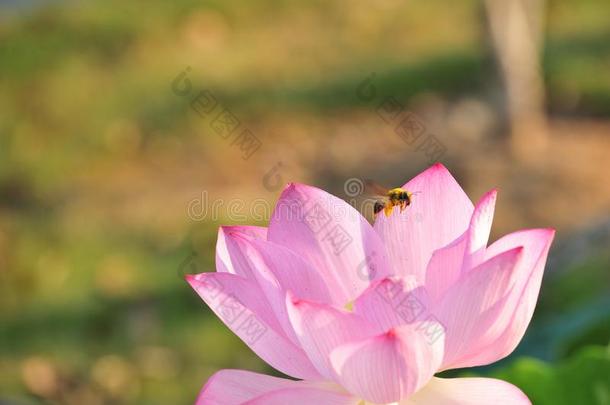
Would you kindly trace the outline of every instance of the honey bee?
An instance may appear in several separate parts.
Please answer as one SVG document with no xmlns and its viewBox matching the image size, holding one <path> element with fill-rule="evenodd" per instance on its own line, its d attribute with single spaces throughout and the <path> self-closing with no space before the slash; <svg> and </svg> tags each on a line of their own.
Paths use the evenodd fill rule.
<svg viewBox="0 0 610 405">
<path fill-rule="evenodd" d="M 385 197 L 385 200 L 379 200 L 374 203 L 374 214 L 376 215 L 383 210 L 387 218 L 392 213 L 394 206 L 400 206 L 401 213 L 405 208 L 411 204 L 412 196 L 416 194 L 399 187 L 397 188 L 388 189 L 378 185 L 371 181 L 367 181 L 367 187 L 373 194 Z"/>
</svg>

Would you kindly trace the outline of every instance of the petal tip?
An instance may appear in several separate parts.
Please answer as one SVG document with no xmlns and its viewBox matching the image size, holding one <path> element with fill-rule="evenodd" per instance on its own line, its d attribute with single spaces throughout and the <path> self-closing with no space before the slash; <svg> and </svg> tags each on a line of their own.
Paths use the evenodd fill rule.
<svg viewBox="0 0 610 405">
<path fill-rule="evenodd" d="M 194 288 L 197 286 L 204 286 L 210 283 L 205 279 L 209 276 L 215 274 L 219 274 L 215 272 L 202 272 L 204 273 L 192 274 L 186 274 L 184 275 L 184 279 Z"/>
<path fill-rule="evenodd" d="M 290 183 L 286 183 L 280 194 L 280 199 L 285 198 L 285 197 L 290 195 L 296 188 L 296 184 L 293 182 L 288 182 Z"/>
<path fill-rule="evenodd" d="M 290 304 L 294 308 L 299 308 L 303 310 L 312 309 L 318 309 L 327 307 L 325 304 L 315 301 L 298 297 L 292 291 L 288 290 L 286 293 L 286 302 Z M 331 308 L 339 310 L 334 307 Z"/>
<path fill-rule="evenodd" d="M 287 183 L 283 191 L 286 192 L 302 189 L 310 187 L 311 186 L 302 183 L 296 182 L 290 182 L 288 183 Z"/>
<path fill-rule="evenodd" d="M 538 231 L 540 236 L 546 238 L 548 241 L 549 246 L 552 242 L 556 234 L 556 229 L 551 227 L 546 227 L 548 228 L 539 228 Z"/>
<path fill-rule="evenodd" d="M 297 296 L 292 295 L 289 299 L 292 305 L 296 308 L 301 308 L 311 306 L 315 305 L 314 304 L 314 303 L 310 301 L 296 297 Z"/>
<path fill-rule="evenodd" d="M 237 240 L 251 240 L 255 239 L 255 236 L 244 231 L 244 226 L 232 225 L 223 225 L 219 227 L 219 236 L 223 236 L 228 239 Z"/>
<path fill-rule="evenodd" d="M 228 231 L 227 236 L 233 239 L 240 241 L 248 241 L 252 239 L 251 236 L 248 235 L 243 233 L 244 232 L 238 232 L 233 230 L 229 230 L 231 231 Z"/>
<path fill-rule="evenodd" d="M 427 168 L 420 173 L 420 175 L 424 174 L 424 173 L 428 175 L 439 175 L 443 176 L 447 174 L 450 174 L 449 170 L 441 163 L 437 162 Z"/>
<path fill-rule="evenodd" d="M 555 237 L 556 233 L 556 229 L 554 228 L 546 228 L 548 238 L 549 242 L 549 246 L 553 241 Z"/>
<path fill-rule="evenodd" d="M 295 296 L 295 295 L 291 290 L 287 290 L 286 293 L 286 298 L 287 302 L 296 307 L 300 306 L 304 301 L 301 299 Z"/>
<path fill-rule="evenodd" d="M 280 200 L 287 198 L 291 198 L 292 197 L 294 193 L 298 193 L 297 195 L 303 192 L 306 192 L 309 187 L 312 187 L 302 183 L 292 182 L 288 182 L 282 191 L 280 196 Z"/>
<path fill-rule="evenodd" d="M 489 205 L 490 203 L 494 203 L 497 198 L 498 192 L 499 190 L 496 186 L 488 191 L 482 196 L 477 204 L 478 207 L 485 206 Z"/>
<path fill-rule="evenodd" d="M 219 231 L 223 233 L 227 233 L 228 234 L 237 232 L 239 228 L 242 228 L 240 226 L 232 225 L 222 225 L 219 227 Z"/>
<path fill-rule="evenodd" d="M 206 273 L 202 273 L 198 274 L 185 274 L 184 277 L 185 281 L 194 289 L 196 290 L 197 288 L 201 286 L 205 286 L 207 283 L 204 277 Z"/>
<path fill-rule="evenodd" d="M 518 257 L 522 255 L 525 248 L 523 245 L 522 245 L 515 247 L 506 251 L 504 254 L 508 256 L 513 256 Z"/>
<path fill-rule="evenodd" d="M 388 330 L 383 334 L 382 335 L 383 338 L 389 340 L 395 340 L 397 337 L 397 332 L 395 328 L 391 328 Z"/>
</svg>

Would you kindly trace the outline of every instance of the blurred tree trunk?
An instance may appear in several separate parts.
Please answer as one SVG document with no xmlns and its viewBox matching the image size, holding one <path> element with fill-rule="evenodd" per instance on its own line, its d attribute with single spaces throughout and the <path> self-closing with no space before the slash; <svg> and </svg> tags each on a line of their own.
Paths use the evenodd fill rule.
<svg viewBox="0 0 610 405">
<path fill-rule="evenodd" d="M 548 141 L 548 134 L 545 107 L 544 85 L 541 70 L 540 58 L 543 41 L 545 0 L 484 0 L 492 46 L 501 72 L 506 96 L 506 105 L 511 137 L 510 141 L 512 150 L 517 158 L 530 161 L 540 157 L 539 153 L 543 153 Z"/>
</svg>

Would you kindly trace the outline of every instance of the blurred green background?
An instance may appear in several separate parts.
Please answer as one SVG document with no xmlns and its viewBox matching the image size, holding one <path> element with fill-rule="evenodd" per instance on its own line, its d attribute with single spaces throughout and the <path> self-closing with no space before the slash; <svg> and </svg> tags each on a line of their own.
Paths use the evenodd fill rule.
<svg viewBox="0 0 610 405">
<path fill-rule="evenodd" d="M 391 0 L 375 1 L 145 1 L 83 1 L 0 2 L 0 404 L 190 404 L 209 375 L 224 367 L 274 373 L 210 313 L 182 279 L 182 273 L 214 270 L 214 245 L 219 224 L 264 224 L 269 214 L 253 216 L 252 203 L 260 198 L 272 204 L 279 195 L 279 184 L 292 181 L 314 184 L 347 199 L 343 183 L 349 178 L 371 178 L 382 184 L 399 185 L 427 167 L 432 157 L 400 138 L 378 113 L 378 105 L 389 96 L 399 100 L 447 150 L 439 159 L 452 171 L 474 201 L 493 186 L 501 188 L 492 239 L 519 228 L 552 226 L 558 229 L 534 319 L 522 344 L 511 357 L 491 367 L 451 373 L 499 376 L 520 386 L 536 404 L 610 404 L 610 181 L 610 25 L 610 2 L 603 0 L 549 0 L 543 5 L 539 59 L 501 61 L 485 4 L 474 0 L 410 2 Z M 237 145 L 215 133 L 209 117 L 202 118 L 189 104 L 194 95 L 206 89 L 260 140 L 260 148 L 247 160 Z M 501 67 L 538 66 L 544 97 L 533 98 L 540 111 L 533 119 L 514 118 L 509 105 L 528 105 L 508 84 L 526 82 Z M 186 67 L 192 88 L 187 96 L 177 95 L 171 84 Z M 239 197 L 246 204 L 232 213 L 226 205 L 213 212 L 202 207 Z M 372 74 L 376 93 L 373 101 L 359 96 L 358 89 Z"/>
</svg>

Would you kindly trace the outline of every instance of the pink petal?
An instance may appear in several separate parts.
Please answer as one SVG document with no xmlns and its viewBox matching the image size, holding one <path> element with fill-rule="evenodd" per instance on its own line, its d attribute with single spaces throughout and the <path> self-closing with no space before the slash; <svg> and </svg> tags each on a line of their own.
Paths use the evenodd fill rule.
<svg viewBox="0 0 610 405">
<path fill-rule="evenodd" d="M 354 302 L 354 313 L 362 316 L 374 324 L 381 330 L 385 331 L 397 326 L 405 324 L 410 324 L 423 317 L 428 313 L 428 298 L 425 289 L 417 284 L 413 276 L 402 278 L 387 278 L 374 283 Z"/>
<path fill-rule="evenodd" d="M 513 271 L 513 287 L 501 313 L 496 321 L 495 330 L 500 337 L 493 338 L 497 335 L 489 334 L 486 340 L 490 342 L 486 347 L 482 347 L 475 356 L 468 360 L 470 366 L 491 364 L 507 356 L 515 349 L 522 338 L 532 317 L 538 296 L 549 249 L 554 237 L 555 231 L 551 229 L 531 229 L 517 232 L 507 235 L 490 246 L 486 252 L 486 257 L 494 256 L 499 251 L 519 245 L 524 245 L 523 256 Z"/>
<path fill-rule="evenodd" d="M 411 204 L 401 213 L 399 209 L 394 209 L 389 218 L 384 215 L 377 215 L 374 227 L 385 243 L 391 263 L 397 275 L 403 276 L 410 274 L 414 275 L 418 281 L 423 284 L 427 265 L 434 251 L 449 244 L 466 231 L 473 211 L 473 205 L 461 188 L 445 167 L 440 164 L 436 164 L 420 174 L 402 187 L 414 193 Z"/>
<path fill-rule="evenodd" d="M 366 400 L 376 403 L 387 403 L 399 401 L 411 394 L 427 383 L 440 366 L 443 355 L 443 339 L 429 340 L 426 331 L 430 326 L 420 322 L 411 325 L 407 325 L 392 329 L 384 334 L 360 341 L 345 344 L 335 349 L 331 354 L 332 364 L 342 386 L 353 394 Z"/>
<path fill-rule="evenodd" d="M 238 276 L 226 273 L 202 273 L 194 276 L 187 276 L 187 280 L 192 287 L 224 323 L 259 356 L 274 368 L 288 375 L 298 378 L 310 379 L 320 378 L 305 354 L 299 347 L 293 344 L 283 331 L 265 298 L 254 281 Z"/>
<path fill-rule="evenodd" d="M 226 272 L 239 275 L 248 278 L 253 278 L 244 256 L 239 247 L 235 245 L 234 236 L 237 235 L 252 238 L 266 240 L 267 228 L 254 226 L 224 226 L 219 228 L 216 249 L 216 266 L 218 272 Z"/>
<path fill-rule="evenodd" d="M 459 360 L 479 350 L 483 339 L 497 320 L 511 287 L 512 272 L 520 258 L 523 248 L 518 247 L 493 257 L 468 273 L 453 286 L 434 309 L 435 314 L 446 329 L 447 334 L 443 369 L 465 367 Z"/>
<path fill-rule="evenodd" d="M 426 271 L 426 288 L 432 301 L 436 301 L 460 278 L 461 274 L 482 262 L 491 228 L 497 194 L 497 190 L 491 190 L 482 197 L 475 207 L 467 230 L 462 235 L 447 246 L 437 250 L 433 254 Z"/>
<path fill-rule="evenodd" d="M 215 373 L 207 382 L 200 393 L 197 400 L 196 405 L 228 405 L 241 404 L 244 402 L 270 391 L 288 388 L 292 388 L 296 386 L 295 381 L 279 378 L 241 370 L 222 370 Z"/>
<path fill-rule="evenodd" d="M 329 357 L 332 350 L 338 346 L 351 341 L 368 337 L 380 332 L 365 319 L 358 315 L 344 311 L 325 305 L 296 299 L 293 295 L 289 294 L 287 301 L 288 313 L 295 332 L 303 348 L 319 373 L 330 379 L 334 377 Z"/>
<path fill-rule="evenodd" d="M 317 388 L 292 388 L 274 391 L 260 396 L 243 404 L 246 405 L 311 405 L 315 404 L 326 405 L 358 405 L 363 403 L 358 399 L 348 394 L 329 389 Z"/>
<path fill-rule="evenodd" d="M 401 403 L 401 405 L 531 405 L 531 403 L 525 394 L 518 388 L 506 382 L 499 380 L 487 378 L 455 378 L 451 379 L 437 378 L 432 378 L 432 380 L 421 390 L 407 400 Z"/>
<path fill-rule="evenodd" d="M 267 271 L 277 280 L 277 286 L 284 292 L 290 290 L 299 298 L 324 303 L 341 305 L 345 302 L 334 299 L 324 279 L 314 267 L 291 250 L 281 245 L 271 242 L 260 240 L 242 238 L 239 242 L 255 274 Z M 285 294 L 282 294 L 281 306 L 285 308 Z M 260 283 L 263 288 L 264 283 Z"/>
<path fill-rule="evenodd" d="M 332 391 L 326 384 L 291 380 L 240 370 L 221 370 L 213 375 L 204 386 L 197 399 L 196 405 L 234 405 L 243 404 L 249 401 L 269 393 L 286 390 L 313 389 L 318 388 Z"/>
<path fill-rule="evenodd" d="M 321 273 L 327 284 L 330 291 L 337 295 L 339 301 L 347 302 L 358 296 L 368 285 L 371 280 L 388 276 L 390 270 L 384 245 L 369 223 L 351 206 L 342 200 L 314 187 L 292 183 L 284 190 L 271 218 L 268 234 L 269 240 L 289 248 L 309 262 Z"/>
<path fill-rule="evenodd" d="M 312 266 L 290 250 L 280 245 L 259 239 L 249 239 L 242 236 L 235 236 L 235 243 L 244 254 L 247 265 L 265 295 L 287 336 L 297 343 L 298 341 L 288 318 L 286 307 L 286 293 L 290 290 L 300 298 L 317 302 L 343 305 L 344 303 L 335 302 L 323 278 Z"/>
<path fill-rule="evenodd" d="M 435 251 L 432 256 L 427 267 L 425 286 L 430 298 L 432 302 L 437 302 L 454 283 L 460 278 L 468 239 L 468 231 L 449 245 Z"/>
<path fill-rule="evenodd" d="M 465 255 L 465 261 L 463 265 L 463 271 L 470 269 L 483 261 L 492 225 L 497 197 L 497 190 L 493 189 L 485 194 L 476 205 L 475 210 L 470 221 L 467 244 Z"/>
</svg>

